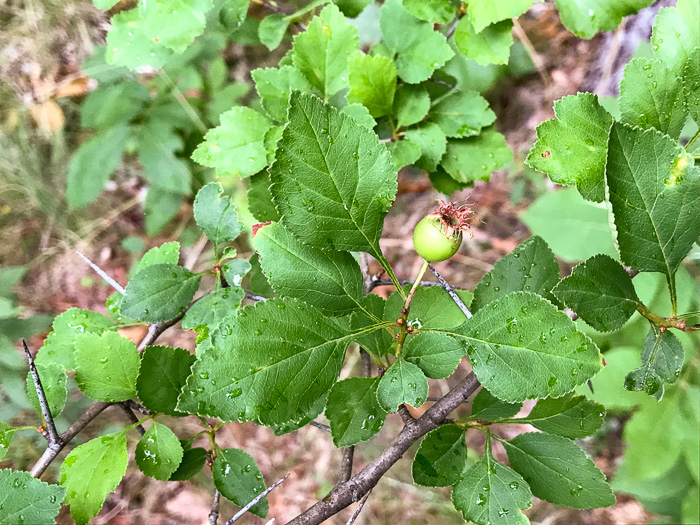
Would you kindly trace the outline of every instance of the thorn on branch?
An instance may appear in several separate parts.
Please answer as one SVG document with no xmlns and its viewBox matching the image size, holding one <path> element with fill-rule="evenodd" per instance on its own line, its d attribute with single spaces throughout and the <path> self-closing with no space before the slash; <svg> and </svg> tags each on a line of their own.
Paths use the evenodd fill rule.
<svg viewBox="0 0 700 525">
<path fill-rule="evenodd" d="M 58 435 L 43 386 L 33 357 L 24 339 L 23 344 L 25 355 L 37 394 L 43 418 L 45 422 L 48 443 L 50 448 L 55 448 L 60 449 L 62 442 L 61 437 Z"/>
<path fill-rule="evenodd" d="M 286 474 L 283 478 L 280 479 L 270 486 L 267 489 L 257 496 L 225 523 L 225 525 L 231 525 L 247 512 L 251 508 L 270 493 L 278 486 L 288 478 L 290 474 Z"/>
</svg>

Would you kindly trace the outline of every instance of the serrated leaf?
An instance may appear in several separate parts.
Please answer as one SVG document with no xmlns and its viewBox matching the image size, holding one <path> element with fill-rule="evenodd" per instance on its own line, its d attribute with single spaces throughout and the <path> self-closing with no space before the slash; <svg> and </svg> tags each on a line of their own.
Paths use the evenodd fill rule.
<svg viewBox="0 0 700 525">
<path fill-rule="evenodd" d="M 364 106 L 360 104 L 349 104 L 341 109 L 341 113 L 349 116 L 360 126 L 371 130 L 376 126 L 376 122 L 370 114 L 368 109 Z"/>
<path fill-rule="evenodd" d="M 235 240 L 242 233 L 242 226 L 239 222 L 235 207 L 230 197 L 223 195 L 223 188 L 220 183 L 211 183 L 202 187 L 197 193 L 194 204 L 194 217 L 197 224 L 211 241 L 214 244 Z"/>
<path fill-rule="evenodd" d="M 181 348 L 172 348 L 164 346 L 147 346 L 143 351 L 139 373 L 136 383 L 138 397 L 146 408 L 153 412 L 162 413 L 174 416 L 183 414 L 176 410 L 178 396 L 184 387 L 195 359 L 188 351 Z"/>
<path fill-rule="evenodd" d="M 66 370 L 63 365 L 52 363 L 44 364 L 40 363 L 36 365 L 41 382 L 43 390 L 46 396 L 50 412 L 54 418 L 60 415 L 65 405 L 67 398 Z M 27 392 L 31 403 L 39 415 L 43 417 L 37 393 L 36 387 L 30 371 L 27 376 Z"/>
<path fill-rule="evenodd" d="M 683 86 L 690 115 L 697 124 L 700 125 L 700 47 L 698 47 L 690 55 L 683 71 Z"/>
<path fill-rule="evenodd" d="M 81 208 L 95 200 L 102 191 L 106 183 L 120 162 L 130 131 L 130 127 L 125 124 L 111 127 L 101 132 L 85 142 L 77 149 L 68 166 L 66 195 L 69 205 L 73 209 Z"/>
<path fill-rule="evenodd" d="M 182 328 L 185 330 L 197 330 L 197 326 L 204 325 L 211 331 L 216 328 L 227 317 L 234 314 L 238 308 L 244 296 L 244 291 L 239 287 L 229 287 L 225 288 L 221 288 L 201 298 L 193 304 L 182 319 Z"/>
<path fill-rule="evenodd" d="M 441 165 L 449 175 L 459 182 L 469 182 L 479 180 L 488 180 L 492 172 L 501 168 L 513 160 L 513 152 L 507 144 L 503 135 L 491 129 L 487 129 L 477 136 L 461 139 L 448 140 L 445 154 L 442 158 Z"/>
<path fill-rule="evenodd" d="M 616 503 L 615 497 L 603 474 L 578 446 L 567 438 L 543 433 L 523 433 L 508 441 L 502 441 L 513 469 L 520 473 L 530 486 L 533 495 L 551 503 L 579 509 L 607 507 Z"/>
<path fill-rule="evenodd" d="M 700 169 L 693 166 L 693 161 L 676 142 L 669 137 L 653 129 L 646 131 L 619 123 L 614 123 L 611 132 L 606 175 L 610 201 L 617 230 L 617 240 L 622 261 L 634 269 L 664 273 L 669 277 L 675 273 L 681 262 L 700 235 Z"/>
<path fill-rule="evenodd" d="M 149 182 L 169 192 L 179 194 L 190 194 L 190 171 L 186 162 L 182 159 L 175 156 L 172 145 L 167 143 L 163 135 L 164 131 L 162 127 L 145 125 L 141 128 L 138 138 L 138 148 L 139 161 L 144 169 L 144 175 Z M 179 150 L 179 144 L 174 148 Z"/>
<path fill-rule="evenodd" d="M 513 43 L 511 32 L 514 24 L 511 20 L 506 20 L 490 25 L 479 32 L 474 27 L 468 17 L 463 17 L 457 25 L 454 35 L 454 42 L 461 53 L 466 57 L 474 60 L 480 65 L 501 64 L 507 64 L 510 56 L 510 49 Z"/>
<path fill-rule="evenodd" d="M 229 322 L 222 325 L 199 347 L 197 359 L 178 404 L 178 410 L 216 417 L 228 421 L 238 420 L 242 421 L 255 420 L 267 425 L 281 424 L 301 416 L 309 410 L 316 400 L 329 390 L 339 374 L 347 344 L 351 338 L 343 328 L 316 308 L 291 299 L 282 300 L 276 299 L 243 308 Z"/>
<path fill-rule="evenodd" d="M 692 59 L 693 51 L 700 41 L 700 7 L 695 0 L 677 0 L 675 7 L 668 7 L 660 9 L 655 20 L 652 33 L 651 41 L 655 57 L 662 61 L 666 67 L 670 68 L 678 78 L 682 75 L 685 67 Z"/>
<path fill-rule="evenodd" d="M 284 36 L 291 21 L 290 17 L 284 16 L 280 14 L 271 14 L 263 19 L 258 26 L 258 37 L 261 43 L 267 47 L 271 51 L 277 48 L 280 44 Z"/>
<path fill-rule="evenodd" d="M 140 4 L 139 8 L 143 29 L 152 41 L 157 42 L 180 54 L 193 42 L 195 38 L 203 33 L 206 25 L 206 15 L 213 6 L 213 0 L 149 0 L 148 2 Z"/>
<path fill-rule="evenodd" d="M 107 128 L 120 124 L 127 123 L 142 111 L 144 105 L 150 98 L 148 90 L 145 86 L 137 82 L 122 82 L 115 84 L 101 86 L 97 89 L 89 93 L 80 107 L 80 122 L 82 128 Z"/>
<path fill-rule="evenodd" d="M 487 304 L 511 292 L 524 291 L 535 293 L 551 300 L 554 299 L 551 293 L 552 288 L 557 284 L 559 276 L 559 267 L 553 254 L 546 242 L 541 237 L 533 236 L 522 243 L 510 253 L 497 262 L 491 271 L 484 276 L 474 290 L 474 298 L 470 306 L 471 312 L 476 312 Z"/>
<path fill-rule="evenodd" d="M 386 115 L 392 112 L 397 79 L 397 73 L 393 61 L 380 55 L 371 56 L 358 51 L 351 56 L 348 63 L 349 71 L 349 84 L 348 103 L 359 103 L 365 106 L 374 118 Z"/>
<path fill-rule="evenodd" d="M 177 469 L 170 476 L 169 481 L 185 481 L 193 477 L 202 470 L 206 462 L 207 453 L 206 449 L 200 447 L 190 448 L 186 447 L 181 439 L 180 443 L 183 447 L 184 451 L 182 459 Z"/>
<path fill-rule="evenodd" d="M 60 484 L 65 487 L 66 493 L 64 504 L 70 505 L 70 513 L 78 525 L 86 525 L 90 519 L 98 514 L 103 505 L 106 495 L 114 490 L 125 474 L 128 462 L 126 435 L 124 432 L 116 432 L 89 441 L 73 449 L 68 455 L 61 466 Z"/>
<path fill-rule="evenodd" d="M 110 21 L 111 27 L 107 35 L 106 58 L 107 63 L 116 66 L 123 66 L 133 70 L 146 65 L 156 69 L 164 66 L 173 55 L 173 51 L 160 43 L 154 41 L 144 28 L 144 22 L 139 13 L 139 9 L 133 9 L 128 11 L 123 11 L 112 17 Z"/>
<path fill-rule="evenodd" d="M 313 87 L 319 90 L 326 101 L 342 89 L 348 87 L 348 59 L 357 48 L 358 44 L 357 29 L 347 21 L 336 5 L 326 5 L 319 15 L 313 18 L 306 31 L 294 36 L 293 57 L 294 65 L 304 74 Z"/>
<path fill-rule="evenodd" d="M 469 320 L 451 332 L 465 347 L 475 373 L 482 384 L 494 395 L 503 401 L 518 402 L 537 397 L 559 397 L 593 376 L 602 368 L 602 357 L 594 343 L 585 335 L 577 330 L 573 321 L 549 302 L 534 294 L 527 292 L 514 292 L 489 304 L 480 310 Z"/>
<path fill-rule="evenodd" d="M 584 198 L 597 202 L 603 201 L 605 194 L 605 183 L 604 179 L 608 141 L 613 118 L 598 102 L 597 96 L 589 93 L 580 93 L 574 96 L 566 96 L 555 102 L 554 111 L 557 118 L 546 121 L 536 127 L 538 139 L 529 152 L 526 162 L 529 166 L 548 175 L 553 182 L 564 185 L 575 185 Z"/>
<path fill-rule="evenodd" d="M 488 102 L 475 91 L 465 90 L 457 92 L 443 99 L 430 110 L 430 117 L 432 121 L 438 124 L 447 137 L 467 137 L 480 134 L 481 129 L 492 124 L 496 116 L 490 108 Z"/>
<path fill-rule="evenodd" d="M 160 246 L 152 248 L 146 252 L 140 260 L 134 266 L 132 272 L 135 275 L 144 268 L 157 264 L 162 264 L 166 263 L 173 264 L 178 264 L 180 253 L 180 243 L 176 241 L 164 243 Z"/>
<path fill-rule="evenodd" d="M 456 369 L 465 355 L 464 349 L 455 339 L 443 334 L 431 332 L 425 332 L 408 336 L 404 344 L 402 356 L 405 360 L 418 366 L 427 377 L 438 379 L 449 377 Z"/>
<path fill-rule="evenodd" d="M 220 116 L 221 125 L 211 130 L 204 136 L 204 141 L 197 148 L 192 155 L 193 160 L 205 166 L 215 168 L 219 176 L 233 176 L 248 177 L 264 168 L 267 164 L 267 149 L 265 145 L 265 136 L 272 125 L 268 119 L 256 111 L 247 107 L 239 106 L 231 109 Z"/>
<path fill-rule="evenodd" d="M 330 420 L 331 433 L 334 444 L 337 448 L 350 446 L 368 440 L 380 431 L 383 426 L 387 413 L 385 409 L 381 407 L 377 399 L 377 389 L 381 378 L 349 378 L 334 384 L 329 394 L 326 406 L 326 417 Z"/>
<path fill-rule="evenodd" d="M 215 460 L 212 469 L 214 484 L 222 495 L 239 506 L 244 506 L 265 490 L 265 485 L 259 469 L 253 458 L 244 451 L 233 448 L 227 448 L 220 451 Z M 266 517 L 268 512 L 268 500 L 264 498 L 249 509 L 254 514 L 262 518 Z"/>
<path fill-rule="evenodd" d="M 222 274 L 231 287 L 240 287 L 244 276 L 250 272 L 252 267 L 251 263 L 252 261 L 252 257 L 250 262 L 240 259 L 233 259 L 226 262 L 221 268 Z"/>
<path fill-rule="evenodd" d="M 65 489 L 56 485 L 51 485 L 34 478 L 29 472 L 0 469 L 0 525 L 35 524 L 56 524 L 55 519 L 59 512 L 65 493 Z"/>
<path fill-rule="evenodd" d="M 420 157 L 422 152 L 419 146 L 409 140 L 404 138 L 403 140 L 394 141 L 387 144 L 387 148 L 390 152 L 392 156 L 392 161 L 396 169 L 398 170 L 407 165 L 415 163 Z"/>
<path fill-rule="evenodd" d="M 3 422 L 0 422 L 0 461 L 4 458 L 8 451 L 9 447 L 11 444 L 15 433 L 17 429 Z"/>
<path fill-rule="evenodd" d="M 683 366 L 684 356 L 683 346 L 676 336 L 668 330 L 662 332 L 652 325 L 645 341 L 641 356 L 642 366 L 634 370 L 627 375 L 624 382 L 625 389 L 632 391 L 643 391 L 659 400 L 664 396 L 664 383 L 674 383 L 677 379 Z"/>
<path fill-rule="evenodd" d="M 380 14 L 380 25 L 382 32 L 383 42 L 392 53 L 396 55 L 395 62 L 398 73 L 402 80 L 411 84 L 418 83 L 428 79 L 435 70 L 443 66 L 454 54 L 443 35 L 434 31 L 433 26 L 430 22 L 419 20 L 403 7 L 400 0 L 388 0 L 383 4 Z"/>
<path fill-rule="evenodd" d="M 624 69 L 624 75 L 620 85 L 620 107 L 622 115 L 622 121 L 633 126 L 637 126 L 647 129 L 653 127 L 677 140 L 685 123 L 688 112 L 682 82 L 678 82 L 676 75 L 659 60 L 655 59 L 637 58 L 630 61 Z"/>
<path fill-rule="evenodd" d="M 180 208 L 182 201 L 182 195 L 175 193 L 169 192 L 157 186 L 150 186 L 146 195 L 143 210 L 146 233 L 151 236 L 161 231 L 165 226 L 169 224 Z"/>
<path fill-rule="evenodd" d="M 386 148 L 378 142 L 376 134 L 359 126 L 352 120 L 313 96 L 294 92 L 290 100 L 289 121 L 278 144 L 275 163 L 270 168 L 273 199 L 282 216 L 281 224 L 300 240 L 313 246 L 348 251 L 364 251 L 381 257 L 378 242 L 382 230 L 383 220 L 396 194 L 397 187 L 396 174 Z"/>
<path fill-rule="evenodd" d="M 502 2 L 493 2 L 489 0 L 471 0 L 467 7 L 467 11 L 469 18 L 477 33 L 481 32 L 490 25 L 504 20 L 517 18 L 528 10 L 533 2 L 533 0 L 510 0 Z"/>
<path fill-rule="evenodd" d="M 261 266 L 275 292 L 282 297 L 294 297 L 315 306 L 330 315 L 344 315 L 361 307 L 364 286 L 361 269 L 350 253 L 318 249 L 301 243 L 279 224 L 270 224 L 258 230 L 254 239 L 255 246 L 260 255 Z"/>
<path fill-rule="evenodd" d="M 407 403 L 417 408 L 425 402 L 428 392 L 428 382 L 420 368 L 402 358 L 398 358 L 386 371 L 382 377 L 377 388 L 377 398 L 382 408 L 388 412 L 396 412 L 400 404 Z"/>
<path fill-rule="evenodd" d="M 259 222 L 276 221 L 280 221 L 280 215 L 272 201 L 272 195 L 269 188 L 271 184 L 269 175 L 266 171 L 262 171 L 248 178 L 249 184 L 248 195 L 248 206 L 250 211 Z"/>
<path fill-rule="evenodd" d="M 404 8 L 416 17 L 422 20 L 436 23 L 445 24 L 453 20 L 457 13 L 456 5 L 450 0 L 403 0 L 403 4 Z"/>
<path fill-rule="evenodd" d="M 327 398 L 327 393 L 317 399 L 308 411 L 299 415 L 294 419 L 278 425 L 271 425 L 271 428 L 276 436 L 284 435 L 295 431 L 305 426 L 318 417 L 325 409 Z"/>
<path fill-rule="evenodd" d="M 406 127 L 417 123 L 424 119 L 430 108 L 430 98 L 426 88 L 420 85 L 403 84 L 397 88 L 394 100 L 394 106 L 393 113 L 396 117 L 398 127 Z"/>
<path fill-rule="evenodd" d="M 601 254 L 593 257 L 576 266 L 570 275 L 561 280 L 552 291 L 556 297 L 578 314 L 582 319 L 598 331 L 607 332 L 621 328 L 633 314 L 641 303 L 636 293 L 630 276 L 621 265 L 609 256 Z"/>
<path fill-rule="evenodd" d="M 146 475 L 162 481 L 169 480 L 171 476 L 177 469 L 183 458 L 183 449 L 176 435 L 166 426 L 155 421 L 140 439 L 135 450 L 135 460 L 141 471 Z"/>
<path fill-rule="evenodd" d="M 143 321 L 153 323 L 166 321 L 174 318 L 184 311 L 198 289 L 201 275 L 195 274 L 184 268 L 173 264 L 165 264 L 148 265 L 131 279 L 127 285 L 121 309 L 122 314 Z"/>
<path fill-rule="evenodd" d="M 284 122 L 286 119 L 289 97 L 293 89 L 308 93 L 312 89 L 311 85 L 303 74 L 297 68 L 288 65 L 278 68 L 256 69 L 252 71 L 252 76 L 263 107 L 271 118 L 279 122 Z"/>
<path fill-rule="evenodd" d="M 465 319 L 464 314 L 455 303 L 446 290 L 440 286 L 417 286 L 411 304 L 407 322 L 417 329 L 445 329 L 454 328 L 462 324 Z M 384 321 L 395 322 L 401 315 L 401 310 L 404 306 L 405 300 L 398 292 L 394 292 L 387 301 L 384 313 Z M 468 291 L 460 290 L 456 292 L 464 302 L 469 303 L 472 295 Z M 407 293 L 412 286 L 407 284 L 404 288 Z"/>
<path fill-rule="evenodd" d="M 410 129 L 405 132 L 405 137 L 420 147 L 422 155 L 414 165 L 429 172 L 435 171 L 447 148 L 447 142 L 445 134 L 437 124 L 428 122 L 413 129 Z"/>
<path fill-rule="evenodd" d="M 571 393 L 563 397 L 540 399 L 527 417 L 517 419 L 518 422 L 528 423 L 542 431 L 572 439 L 577 439 L 592 435 L 602 426 L 605 416 L 605 408 L 600 404 L 589 400 L 584 396 Z"/>
<path fill-rule="evenodd" d="M 381 356 L 385 355 L 391 351 L 392 346 L 396 343 L 387 329 L 380 329 L 361 334 L 361 329 L 377 325 L 377 319 L 383 319 L 386 305 L 386 301 L 377 295 L 373 294 L 368 294 L 363 297 L 362 302 L 363 307 L 361 311 L 354 311 L 350 319 L 352 331 L 357 333 L 353 338 L 362 348 L 376 355 Z"/>
<path fill-rule="evenodd" d="M 424 486 L 435 487 L 451 486 L 458 482 L 467 464 L 467 449 L 464 430 L 454 425 L 443 425 L 431 431 L 425 436 L 416 452 L 412 466 L 413 479 L 416 484 Z"/>
<path fill-rule="evenodd" d="M 125 401 L 136 395 L 136 382 L 140 365 L 140 357 L 135 344 L 131 341 L 114 332 L 106 332 L 100 336 L 94 333 L 87 333 L 76 336 L 75 341 L 75 379 L 82 392 L 93 399 L 109 402 Z"/>
<path fill-rule="evenodd" d="M 532 495 L 525 480 L 516 472 L 510 468 L 497 462 L 491 454 L 490 437 L 487 438 L 483 457 L 463 474 L 458 483 L 452 487 L 452 500 L 455 507 L 462 512 L 464 518 L 480 525 L 486 525 L 490 523 L 497 523 L 505 525 L 527 525 L 529 520 L 519 510 L 532 506 Z"/>
<path fill-rule="evenodd" d="M 598 0 L 555 0 L 563 25 L 576 35 L 583 38 L 590 39 L 599 31 L 611 31 L 617 28 L 623 17 L 635 13 L 639 10 L 651 4 L 654 0 L 626 0 L 622 2 L 602 2 Z"/>
<path fill-rule="evenodd" d="M 497 421 L 515 416 L 519 412 L 522 407 L 522 403 L 506 403 L 493 396 L 487 389 L 483 388 L 477 394 L 473 401 L 470 415 L 470 419 L 482 419 L 488 421 Z"/>
</svg>

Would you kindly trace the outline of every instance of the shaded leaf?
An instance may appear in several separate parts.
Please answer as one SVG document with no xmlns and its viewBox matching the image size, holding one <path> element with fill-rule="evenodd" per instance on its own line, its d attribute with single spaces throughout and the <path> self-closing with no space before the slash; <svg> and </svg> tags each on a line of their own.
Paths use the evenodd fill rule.
<svg viewBox="0 0 700 525">
<path fill-rule="evenodd" d="M 330 391 L 326 405 L 326 417 L 330 420 L 331 433 L 334 445 L 339 448 L 350 446 L 368 440 L 380 431 L 383 426 L 387 412 L 380 405 L 377 399 L 377 388 L 381 378 L 355 377 L 336 382 Z"/>
<path fill-rule="evenodd" d="M 227 448 L 220 451 L 215 460 L 212 469 L 214 484 L 222 495 L 239 506 L 244 506 L 265 490 L 265 486 L 262 475 L 257 465 L 252 457 L 244 451 L 233 448 Z M 264 519 L 268 512 L 268 500 L 264 498 L 250 508 L 250 512 Z"/>
<path fill-rule="evenodd" d="M 507 403 L 500 400 L 494 396 L 486 389 L 482 388 L 475 397 L 472 404 L 470 419 L 482 419 L 488 421 L 497 421 L 515 416 L 519 412 L 522 407 L 522 403 Z"/>
<path fill-rule="evenodd" d="M 155 421 L 140 439 L 135 450 L 135 460 L 141 471 L 146 475 L 162 481 L 169 480 L 171 476 L 177 469 L 183 458 L 183 449 L 177 436 L 166 426 Z"/>
<path fill-rule="evenodd" d="M 415 455 L 412 466 L 413 479 L 418 485 L 434 487 L 451 486 L 458 482 L 467 465 L 467 449 L 464 430 L 454 425 L 442 425 L 428 433 L 423 439 Z"/>
<path fill-rule="evenodd" d="M 419 367 L 399 357 L 386 371 L 379 382 L 377 390 L 377 398 L 382 408 L 389 412 L 395 412 L 400 404 L 407 403 L 417 408 L 425 402 L 428 392 L 428 384 L 425 376 Z"/>
<path fill-rule="evenodd" d="M 181 348 L 173 348 L 165 346 L 147 346 L 143 351 L 139 373 L 136 384 L 138 396 L 145 407 L 151 411 L 175 416 L 176 415 L 183 415 L 175 409 L 178 397 L 183 388 L 190 373 L 190 369 L 195 360 L 195 356 Z"/>
</svg>

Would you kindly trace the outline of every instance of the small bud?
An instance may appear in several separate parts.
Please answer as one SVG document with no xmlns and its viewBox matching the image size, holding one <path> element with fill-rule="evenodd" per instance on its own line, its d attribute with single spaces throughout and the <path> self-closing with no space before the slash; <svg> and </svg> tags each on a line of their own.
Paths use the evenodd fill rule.
<svg viewBox="0 0 700 525">
<path fill-rule="evenodd" d="M 660 332 L 663 333 L 667 331 L 665 330 L 667 330 L 665 326 L 660 326 L 659 329 Z"/>
<path fill-rule="evenodd" d="M 400 326 L 404 324 L 404 319 L 402 318 L 398 318 L 396 321 L 396 323 Z"/>
</svg>

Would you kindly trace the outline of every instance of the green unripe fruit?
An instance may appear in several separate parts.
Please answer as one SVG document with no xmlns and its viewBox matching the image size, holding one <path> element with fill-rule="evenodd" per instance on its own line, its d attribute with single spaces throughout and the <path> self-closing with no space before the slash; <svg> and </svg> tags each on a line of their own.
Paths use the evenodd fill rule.
<svg viewBox="0 0 700 525">
<path fill-rule="evenodd" d="M 425 217 L 420 221 L 414 230 L 413 241 L 416 252 L 424 259 L 429 262 L 439 262 L 451 258 L 458 250 L 462 241 L 462 233 L 460 230 L 448 232 L 438 215 L 433 214 Z"/>
</svg>

